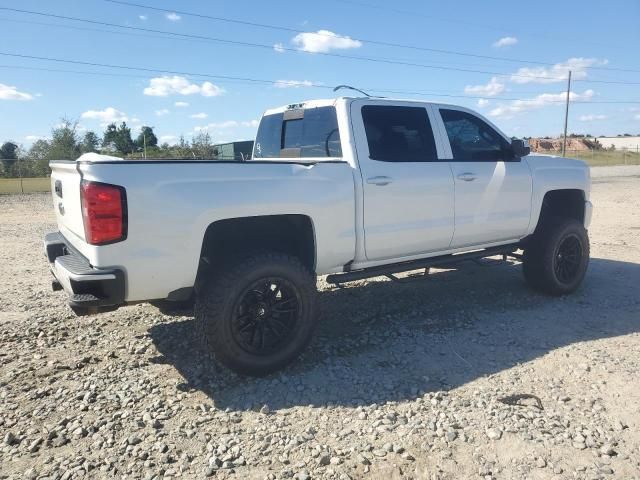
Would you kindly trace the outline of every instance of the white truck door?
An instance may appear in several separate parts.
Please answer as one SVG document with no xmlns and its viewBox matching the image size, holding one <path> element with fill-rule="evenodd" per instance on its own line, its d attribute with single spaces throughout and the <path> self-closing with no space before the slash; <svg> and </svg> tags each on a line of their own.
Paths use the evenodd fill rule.
<svg viewBox="0 0 640 480">
<path fill-rule="evenodd" d="M 532 182 L 531 173 L 526 160 L 514 158 L 510 150 L 510 141 L 488 122 L 473 113 L 461 108 L 449 106 L 434 106 L 434 112 L 439 111 L 439 127 L 443 132 L 443 139 L 449 141 L 450 152 L 448 156 L 453 174 L 455 186 L 455 231 L 451 247 L 458 248 L 519 239 L 525 236 L 529 225 L 532 191 Z"/>
<path fill-rule="evenodd" d="M 351 103 L 351 115 L 359 167 L 363 183 L 363 221 L 366 258 L 371 261 L 412 256 L 448 249 L 452 239 L 454 228 L 454 186 L 452 173 L 448 161 L 438 161 L 439 135 L 434 136 L 432 126 L 434 122 L 430 106 L 407 102 L 399 102 L 391 104 L 387 101 L 359 100 Z"/>
</svg>

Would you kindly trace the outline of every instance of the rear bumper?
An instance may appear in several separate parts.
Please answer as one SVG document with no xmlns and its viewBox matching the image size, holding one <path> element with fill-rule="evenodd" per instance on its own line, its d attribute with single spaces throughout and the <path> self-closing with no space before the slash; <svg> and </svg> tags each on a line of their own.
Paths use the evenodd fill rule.
<svg viewBox="0 0 640 480">
<path fill-rule="evenodd" d="M 51 271 L 55 278 L 52 284 L 54 290 L 64 289 L 69 295 L 69 304 L 76 314 L 83 315 L 113 310 L 124 304 L 125 292 L 125 275 L 123 271 L 115 268 L 99 269 L 92 267 L 87 259 L 74 249 L 69 244 L 59 232 L 46 234 L 44 241 L 45 253 L 49 262 Z"/>
</svg>

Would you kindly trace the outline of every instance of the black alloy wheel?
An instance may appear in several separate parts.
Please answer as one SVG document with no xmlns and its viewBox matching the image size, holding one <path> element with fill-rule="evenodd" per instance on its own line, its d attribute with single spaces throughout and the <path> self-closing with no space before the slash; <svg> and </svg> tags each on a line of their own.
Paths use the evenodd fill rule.
<svg viewBox="0 0 640 480">
<path fill-rule="evenodd" d="M 296 330 L 301 312 L 299 294 L 294 286 L 284 278 L 264 278 L 258 280 L 249 286 L 240 296 L 235 306 L 231 329 L 234 340 L 244 350 L 251 354 L 258 355 L 269 355 L 279 349 L 293 338 Z"/>
<path fill-rule="evenodd" d="M 558 246 L 555 257 L 554 268 L 557 278 L 561 283 L 568 284 L 572 283 L 575 279 L 580 270 L 583 252 L 582 246 L 579 238 L 574 234 L 570 234 L 562 240 Z"/>
</svg>

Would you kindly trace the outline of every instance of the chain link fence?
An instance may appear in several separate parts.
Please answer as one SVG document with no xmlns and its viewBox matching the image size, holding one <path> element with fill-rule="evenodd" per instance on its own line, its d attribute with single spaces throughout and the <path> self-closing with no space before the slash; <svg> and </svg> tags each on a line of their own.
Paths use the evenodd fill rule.
<svg viewBox="0 0 640 480">
<path fill-rule="evenodd" d="M 50 170 L 48 165 L 49 160 L 26 158 L 18 159 L 0 159 L 0 194 L 30 193 L 41 192 L 46 192 L 50 190 Z M 616 149 L 574 149 L 566 151 L 565 156 L 571 158 L 576 158 L 585 161 L 591 166 L 636 165 L 640 165 L 640 144 L 635 147 Z M 532 153 L 550 154 L 560 156 L 562 151 L 556 150 L 538 150 Z M 225 156 L 217 160 L 228 160 Z M 238 160 L 234 156 L 228 159 Z"/>
<path fill-rule="evenodd" d="M 23 193 L 44 192 L 50 190 L 50 183 L 49 179 L 50 171 L 48 164 L 50 160 L 28 158 L 8 159 L 0 159 L 0 194 Z"/>
<path fill-rule="evenodd" d="M 617 149 L 567 149 L 564 157 L 575 158 L 585 161 L 591 166 L 636 165 L 640 165 L 640 144 L 633 147 L 628 147 Z M 559 150 L 537 150 L 533 153 L 547 154 L 561 156 L 562 152 Z"/>
</svg>

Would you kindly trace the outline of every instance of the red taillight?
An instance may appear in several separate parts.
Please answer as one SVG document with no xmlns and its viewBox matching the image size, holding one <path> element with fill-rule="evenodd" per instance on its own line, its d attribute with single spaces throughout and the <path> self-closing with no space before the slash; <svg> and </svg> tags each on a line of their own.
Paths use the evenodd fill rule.
<svg viewBox="0 0 640 480">
<path fill-rule="evenodd" d="M 126 205 L 124 188 L 111 185 L 87 181 L 83 181 L 81 185 L 81 201 L 86 241 L 91 244 L 98 245 L 117 242 L 126 239 Z"/>
</svg>

